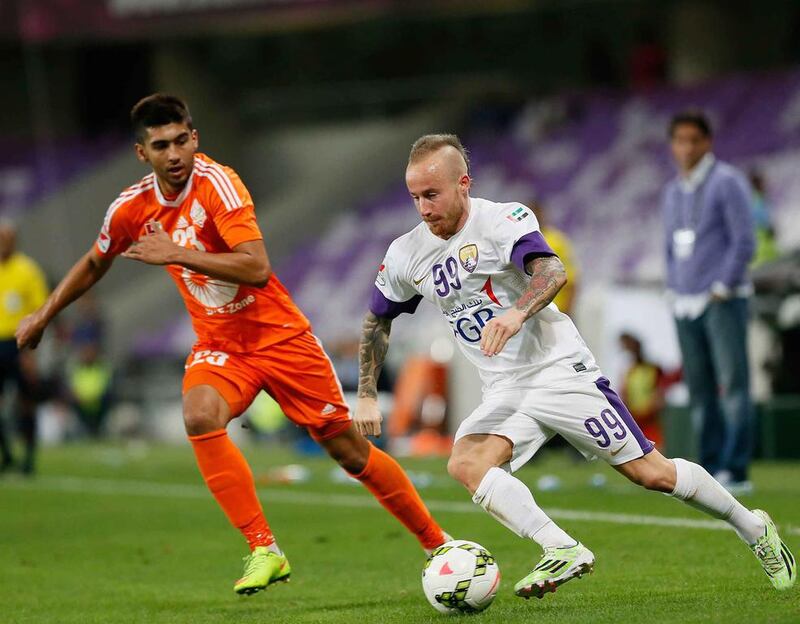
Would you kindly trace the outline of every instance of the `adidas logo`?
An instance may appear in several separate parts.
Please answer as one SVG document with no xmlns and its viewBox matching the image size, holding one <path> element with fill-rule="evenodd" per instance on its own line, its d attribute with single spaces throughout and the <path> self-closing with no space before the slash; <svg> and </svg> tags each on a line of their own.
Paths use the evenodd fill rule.
<svg viewBox="0 0 800 624">
<path fill-rule="evenodd" d="M 189 224 L 187 220 L 184 216 L 180 216 L 176 224 L 176 228 L 186 228 L 190 225 Z"/>
<path fill-rule="evenodd" d="M 336 407 L 329 403 L 327 403 L 321 411 L 321 415 L 327 415 L 335 412 L 336 411 Z"/>
</svg>

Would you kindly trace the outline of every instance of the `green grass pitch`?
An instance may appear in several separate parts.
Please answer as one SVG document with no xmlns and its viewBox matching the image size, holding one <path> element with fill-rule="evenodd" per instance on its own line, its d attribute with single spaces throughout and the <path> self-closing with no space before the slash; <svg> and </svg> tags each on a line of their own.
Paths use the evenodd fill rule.
<svg viewBox="0 0 800 624">
<path fill-rule="evenodd" d="M 43 449 L 39 475 L 30 481 L 13 475 L 0 476 L 0 623 L 292 623 L 297 622 L 398 623 L 447 621 L 426 604 L 419 581 L 424 557 L 412 536 L 372 501 L 362 486 L 332 481 L 333 462 L 321 457 L 305 458 L 268 445 L 244 449 L 257 476 L 280 464 L 301 463 L 311 469 L 311 479 L 304 484 L 259 486 L 260 496 L 272 528 L 293 565 L 292 580 L 250 597 L 237 597 L 232 591 L 246 547 L 203 486 L 188 447 L 102 444 Z M 472 504 L 466 492 L 446 475 L 444 459 L 403 460 L 409 470 L 430 475 L 430 484 L 420 491 L 444 527 L 456 537 L 477 541 L 494 553 L 504 576 L 496 600 L 487 612 L 469 617 L 469 622 L 593 623 L 800 622 L 800 586 L 782 594 L 773 590 L 752 554 L 732 532 L 701 523 L 669 524 L 670 519 L 705 520 L 703 515 L 663 495 L 639 491 L 603 464 L 574 463 L 558 452 L 539 457 L 517 474 L 534 489 L 538 502 L 557 516 L 561 525 L 593 550 L 597 558 L 595 574 L 569 583 L 541 600 L 523 601 L 512 594 L 513 583 L 529 571 L 539 555 L 536 545 L 519 539 Z M 763 507 L 771 513 L 796 557 L 800 558 L 800 464 L 757 464 L 753 474 L 757 492 L 743 501 L 750 507 Z M 563 483 L 559 491 L 537 492 L 536 481 L 543 474 L 558 474 Z M 595 489 L 588 482 L 598 472 L 608 476 L 607 486 Z"/>
</svg>

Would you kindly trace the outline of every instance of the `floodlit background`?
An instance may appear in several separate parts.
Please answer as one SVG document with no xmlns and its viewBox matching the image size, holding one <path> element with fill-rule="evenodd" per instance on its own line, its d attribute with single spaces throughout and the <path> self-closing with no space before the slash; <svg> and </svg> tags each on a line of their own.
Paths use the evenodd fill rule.
<svg viewBox="0 0 800 624">
<path fill-rule="evenodd" d="M 425 131 L 457 131 L 472 153 L 476 197 L 540 203 L 547 223 L 564 233 L 573 246 L 572 278 L 577 287 L 571 314 L 608 375 L 619 385 L 628 363 L 617 339 L 624 330 L 638 336 L 649 359 L 671 372 L 681 367 L 675 332 L 663 294 L 663 234 L 659 203 L 661 187 L 674 173 L 664 136 L 669 115 L 686 106 L 703 106 L 715 124 L 717 156 L 761 176 L 781 267 L 753 301 L 752 370 L 761 421 L 758 453 L 800 455 L 800 445 L 778 443 L 797 434 L 799 305 L 794 253 L 800 245 L 800 69 L 800 9 L 788 2 L 445 2 L 186 0 L 181 2 L 31 0 L 1 4 L 0 13 L 2 108 L 0 127 L 0 214 L 19 222 L 21 250 L 39 262 L 53 285 L 95 239 L 106 208 L 120 190 L 147 173 L 133 156 L 126 115 L 137 98 L 157 90 L 179 94 L 189 101 L 204 151 L 236 169 L 251 190 L 275 269 L 324 341 L 348 390 L 357 383 L 356 342 L 376 269 L 389 242 L 418 222 L 402 180 L 409 144 Z M 41 409 L 40 435 L 49 443 L 83 434 L 69 388 L 88 343 L 109 370 L 109 394 L 99 417 L 102 434 L 180 439 L 179 378 L 193 335 L 179 298 L 165 272 L 121 259 L 86 301 L 78 304 L 50 331 L 38 361 L 44 375 L 52 379 L 54 394 Z M 448 330 L 431 305 L 423 305 L 415 317 L 396 321 L 385 388 L 389 393 L 411 356 L 430 357 L 448 367 L 444 402 L 413 401 L 400 432 L 410 435 L 445 408 L 450 432 L 479 399 L 479 385 L 454 351 Z M 680 409 L 667 424 L 667 444 L 683 453 L 692 440 Z M 684 406 L 687 395 L 679 383 L 668 391 L 670 406 Z"/>
<path fill-rule="evenodd" d="M 800 4 L 787 1 L 593 0 L 0 0 L 0 216 L 18 225 L 20 250 L 40 263 L 52 288 L 97 236 L 108 204 L 149 171 L 135 160 L 126 117 L 138 98 L 159 90 L 188 100 L 203 152 L 237 170 L 252 194 L 273 267 L 324 342 L 350 399 L 358 383 L 357 342 L 376 272 L 390 241 L 419 222 L 403 183 L 408 149 L 417 137 L 428 132 L 457 132 L 472 155 L 475 197 L 527 203 L 565 246 L 574 299 L 565 305 L 612 383 L 622 388 L 631 363 L 619 336 L 628 332 L 640 341 L 647 359 L 663 369 L 666 405 L 654 422 L 663 451 L 672 456 L 695 457 L 697 438 L 689 416 L 674 323 L 665 298 L 660 190 L 675 173 L 666 138 L 668 120 L 677 110 L 696 105 L 708 112 L 715 129 L 715 154 L 752 176 L 754 210 L 767 207 L 759 253 L 752 270 L 757 293 L 751 301 L 751 371 L 756 408 L 755 455 L 760 461 L 800 459 Z M 43 389 L 37 410 L 42 476 L 126 472 L 148 480 L 152 449 L 175 444 L 151 464 L 195 480 L 181 419 L 180 380 L 194 336 L 179 297 L 165 271 L 120 258 L 98 286 L 51 325 L 33 363 Z M 423 302 L 416 315 L 397 319 L 381 388 L 387 434 L 380 442 L 400 456 L 446 456 L 455 427 L 480 402 L 480 383 L 456 350 L 451 331 L 431 305 Z M 255 467 L 262 484 L 336 480 L 321 468 L 303 472 L 305 458 L 318 452 L 306 435 L 288 423 L 265 394 L 231 429 L 239 442 L 259 445 L 250 455 L 278 459 Z M 415 478 L 422 488 L 444 478 L 444 459 L 424 460 Z M 6 392 L 1 406 L 6 428 L 13 435 L 16 397 Z M 590 478 L 581 474 L 540 484 L 545 492 Z M 785 463 L 778 474 L 784 485 L 797 476 L 797 464 Z M 769 492 L 764 474 L 756 471 L 756 487 Z M 204 513 L 224 524 L 208 499 Z M 544 501 L 556 506 L 570 505 L 553 495 Z M 97 527 L 113 521 L 97 512 Z"/>
</svg>

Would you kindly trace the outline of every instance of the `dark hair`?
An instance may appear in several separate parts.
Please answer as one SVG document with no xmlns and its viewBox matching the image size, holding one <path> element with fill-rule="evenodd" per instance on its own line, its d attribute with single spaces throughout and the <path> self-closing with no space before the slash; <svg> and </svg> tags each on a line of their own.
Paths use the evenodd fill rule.
<svg viewBox="0 0 800 624">
<path fill-rule="evenodd" d="M 410 164 L 421 158 L 442 148 L 448 146 L 455 148 L 462 156 L 469 172 L 470 163 L 468 153 L 466 149 L 462 144 L 458 136 L 454 134 L 429 134 L 421 137 L 414 142 L 411 149 L 408 162 Z"/>
<path fill-rule="evenodd" d="M 672 137 L 677 126 L 686 124 L 695 126 L 706 138 L 712 138 L 713 134 L 710 122 L 705 113 L 700 109 L 696 108 L 692 108 L 677 113 L 672 117 L 669 125 L 668 136 Z"/>
<path fill-rule="evenodd" d="M 178 97 L 166 94 L 156 93 L 143 98 L 133 106 L 130 115 L 132 128 L 138 142 L 144 143 L 147 128 L 167 125 L 171 123 L 184 123 L 191 129 L 193 128 L 191 115 L 185 102 Z"/>
</svg>

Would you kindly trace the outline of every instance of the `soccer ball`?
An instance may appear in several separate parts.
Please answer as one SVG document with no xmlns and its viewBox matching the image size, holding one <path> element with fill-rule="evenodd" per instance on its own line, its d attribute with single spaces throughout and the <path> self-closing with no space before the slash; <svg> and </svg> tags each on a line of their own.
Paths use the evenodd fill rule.
<svg viewBox="0 0 800 624">
<path fill-rule="evenodd" d="M 501 575 L 494 558 L 485 548 L 474 542 L 463 540 L 452 540 L 433 550 L 422 571 L 422 586 L 427 599 L 434 608 L 441 613 L 478 612 L 488 608 L 493 601 L 499 587 Z"/>
</svg>

